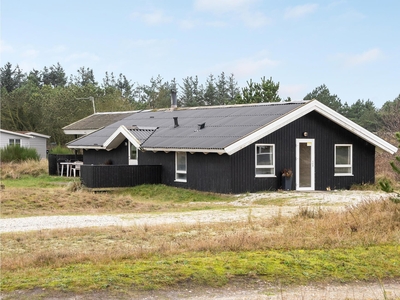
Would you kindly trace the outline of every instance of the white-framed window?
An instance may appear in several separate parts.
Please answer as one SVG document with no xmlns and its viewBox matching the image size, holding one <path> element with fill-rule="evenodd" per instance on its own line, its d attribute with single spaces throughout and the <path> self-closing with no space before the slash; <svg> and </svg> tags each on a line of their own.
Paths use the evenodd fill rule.
<svg viewBox="0 0 400 300">
<path fill-rule="evenodd" d="M 275 175 L 275 146 L 272 144 L 256 144 L 255 147 L 255 164 L 256 166 L 255 171 L 256 177 L 274 177 Z"/>
<path fill-rule="evenodd" d="M 9 145 L 19 145 L 20 147 L 21 141 L 20 139 L 19 139 L 9 139 Z"/>
<path fill-rule="evenodd" d="M 188 181 L 187 180 L 187 153 L 185 152 L 176 152 L 175 155 L 175 165 L 176 169 L 175 176 L 175 181 L 184 182 Z"/>
<path fill-rule="evenodd" d="M 350 144 L 335 144 L 335 159 L 334 163 L 335 171 L 335 176 L 344 176 L 353 175 L 352 172 L 352 145 Z"/>
</svg>

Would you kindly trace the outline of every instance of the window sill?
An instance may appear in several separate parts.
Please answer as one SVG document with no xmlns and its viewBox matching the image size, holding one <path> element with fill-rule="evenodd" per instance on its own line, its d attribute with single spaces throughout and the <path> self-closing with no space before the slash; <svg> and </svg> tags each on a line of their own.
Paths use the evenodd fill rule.
<svg viewBox="0 0 400 300">
<path fill-rule="evenodd" d="M 185 183 L 187 182 L 187 180 L 183 180 L 175 179 L 174 182 L 178 182 Z"/>
<path fill-rule="evenodd" d="M 257 175 L 254 177 L 259 178 L 273 178 L 278 176 L 275 175 Z"/>
<path fill-rule="evenodd" d="M 355 176 L 352 174 L 334 174 L 335 177 L 352 176 Z"/>
</svg>

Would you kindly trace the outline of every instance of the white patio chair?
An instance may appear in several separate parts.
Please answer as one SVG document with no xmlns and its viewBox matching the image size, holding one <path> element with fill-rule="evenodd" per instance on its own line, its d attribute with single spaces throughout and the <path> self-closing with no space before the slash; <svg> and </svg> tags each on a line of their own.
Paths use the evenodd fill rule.
<svg viewBox="0 0 400 300">
<path fill-rule="evenodd" d="M 83 163 L 82 161 L 75 161 L 73 165 L 72 163 L 71 170 L 72 173 L 73 171 L 73 175 L 75 178 L 78 172 L 80 173 L 80 168 Z"/>
</svg>

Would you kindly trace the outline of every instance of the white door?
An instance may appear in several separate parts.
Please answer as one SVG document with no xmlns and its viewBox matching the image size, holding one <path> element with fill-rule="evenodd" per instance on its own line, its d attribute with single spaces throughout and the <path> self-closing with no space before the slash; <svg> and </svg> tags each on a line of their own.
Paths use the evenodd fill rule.
<svg viewBox="0 0 400 300">
<path fill-rule="evenodd" d="M 314 149 L 314 139 L 296 139 L 296 190 L 315 190 L 315 175 L 314 156 L 315 158 Z"/>
<path fill-rule="evenodd" d="M 128 151 L 129 159 L 129 165 L 138 165 L 138 150 L 133 144 L 129 142 L 129 147 Z"/>
</svg>

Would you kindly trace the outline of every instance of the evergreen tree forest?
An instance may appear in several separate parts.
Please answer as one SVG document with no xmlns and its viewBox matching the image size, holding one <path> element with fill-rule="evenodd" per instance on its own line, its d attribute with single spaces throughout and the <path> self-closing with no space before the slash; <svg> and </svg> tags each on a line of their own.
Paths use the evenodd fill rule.
<svg viewBox="0 0 400 300">
<path fill-rule="evenodd" d="M 160 75 L 151 78 L 148 83 L 133 83 L 124 74 L 105 73 L 104 77 L 100 82 L 95 79 L 93 69 L 85 67 L 80 67 L 74 75 L 67 76 L 62 66 L 58 63 L 49 67 L 45 66 L 42 70 L 32 70 L 27 74 L 17 66 L 7 63 L 0 70 L 1 106 L 1 128 L 13 131 L 32 131 L 51 136 L 50 142 L 62 146 L 74 137 L 64 135 L 62 128 L 93 113 L 93 99 L 96 112 L 106 112 L 166 108 L 170 107 L 170 90 L 175 89 L 178 94 L 178 106 L 185 107 L 290 101 L 291 99 L 281 99 L 279 95 L 279 83 L 264 77 L 257 81 L 249 80 L 246 87 L 239 87 L 233 74 L 228 75 L 223 72 L 217 76 L 210 74 L 204 83 L 199 82 L 198 76 L 189 76 L 182 79 L 181 84 L 176 83 L 175 78 L 168 82 Z M 350 105 L 343 103 L 339 97 L 329 91 L 328 87 L 323 84 L 306 95 L 303 100 L 316 99 L 365 128 L 374 132 L 382 130 L 393 132 L 400 131 L 400 95 L 395 99 L 387 101 L 379 110 L 372 101 L 359 99 L 354 103 Z"/>
</svg>

